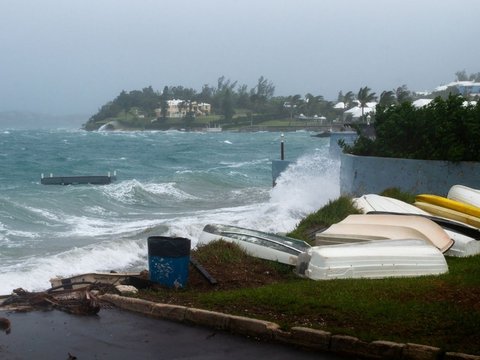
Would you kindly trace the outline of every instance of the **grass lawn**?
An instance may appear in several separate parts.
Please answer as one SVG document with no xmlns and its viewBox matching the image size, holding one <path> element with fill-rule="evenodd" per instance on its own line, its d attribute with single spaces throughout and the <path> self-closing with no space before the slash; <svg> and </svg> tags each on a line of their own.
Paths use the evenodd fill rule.
<svg viewBox="0 0 480 360">
<path fill-rule="evenodd" d="M 173 303 L 273 321 L 288 329 L 294 326 L 304 326 L 357 337 L 364 341 L 387 340 L 403 343 L 409 342 L 440 347 L 445 351 L 460 352 L 480 355 L 480 256 L 465 258 L 447 258 L 449 272 L 443 275 L 406 278 L 333 280 L 317 281 L 299 278 L 293 272 L 291 267 L 250 257 L 239 248 L 223 241 L 202 245 L 191 253 L 219 282 L 213 286 L 191 269 L 189 282 L 185 290 L 158 289 L 139 292 L 139 297 L 160 302 Z M 290 234 L 300 238 L 308 239 L 314 229 L 339 221 L 353 211 L 350 199 L 343 197 L 327 205 L 301 222 L 295 231 Z"/>
</svg>

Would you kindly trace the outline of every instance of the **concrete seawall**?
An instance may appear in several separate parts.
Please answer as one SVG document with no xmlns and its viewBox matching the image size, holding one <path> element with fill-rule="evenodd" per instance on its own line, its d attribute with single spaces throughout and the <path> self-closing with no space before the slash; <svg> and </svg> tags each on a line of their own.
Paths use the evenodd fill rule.
<svg viewBox="0 0 480 360">
<path fill-rule="evenodd" d="M 460 184 L 475 188 L 480 187 L 480 162 L 460 162 L 456 163 L 444 161 L 435 161 L 377 157 L 359 156 L 341 153 L 340 180 L 340 191 L 342 195 L 359 196 L 370 193 L 379 193 L 387 188 L 396 187 L 404 191 L 415 193 L 431 193 L 446 196 L 451 186 L 456 184 Z"/>
<path fill-rule="evenodd" d="M 341 157 L 342 151 L 341 147 L 338 145 L 339 140 L 343 140 L 347 144 L 352 145 L 359 135 L 355 132 L 347 131 L 342 132 L 334 132 L 330 135 L 329 154 L 331 158 L 337 159 Z"/>
</svg>

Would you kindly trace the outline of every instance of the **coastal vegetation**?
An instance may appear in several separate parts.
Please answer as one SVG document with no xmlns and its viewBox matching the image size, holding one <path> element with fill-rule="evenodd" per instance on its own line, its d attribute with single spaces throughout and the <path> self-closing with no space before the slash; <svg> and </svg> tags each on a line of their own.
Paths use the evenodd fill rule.
<svg viewBox="0 0 480 360">
<path fill-rule="evenodd" d="M 320 125 L 329 126 L 337 123 L 352 122 L 352 116 L 346 112 L 356 106 L 360 106 L 362 113 L 361 120 L 365 121 L 365 110 L 368 104 L 378 100 L 378 104 L 385 109 L 392 105 L 400 105 L 406 102 L 409 103 L 421 97 L 433 98 L 439 96 L 445 100 L 451 92 L 455 94 L 459 92 L 454 88 L 433 92 L 427 95 L 413 92 L 403 85 L 391 90 L 385 90 L 378 96 L 367 86 L 362 87 L 357 91 L 338 92 L 338 98 L 333 101 L 326 100 L 323 96 L 310 93 L 303 95 L 298 94 L 283 96 L 276 96 L 274 83 L 261 75 L 253 88 L 221 76 L 217 81 L 216 86 L 205 84 L 200 91 L 182 86 L 165 86 L 162 91 L 158 91 L 149 86 L 141 90 L 123 91 L 116 97 L 102 106 L 82 127 L 87 130 L 97 130 L 103 125 L 114 122 L 121 128 L 127 130 L 158 130 L 177 129 L 196 130 L 214 126 L 219 126 L 226 130 L 231 129 L 277 126 L 287 127 Z M 168 101 L 179 100 L 178 106 L 181 111 L 182 116 L 168 116 Z M 205 104 L 209 104 L 211 109 L 208 114 L 197 114 L 194 110 L 194 104 Z M 467 75 L 464 71 L 456 72 L 456 79 L 477 79 L 478 74 Z"/>
<path fill-rule="evenodd" d="M 333 103 L 324 100 L 322 96 L 315 96 L 309 93 L 303 100 L 300 95 L 285 97 L 274 97 L 275 87 L 272 82 L 262 76 L 258 80 L 256 85 L 249 89 L 247 85 L 238 85 L 238 81 L 232 81 L 222 76 L 217 80 L 217 86 L 204 85 L 199 93 L 194 89 L 181 86 L 164 87 L 163 91 L 159 92 L 150 87 L 129 92 L 123 91 L 113 100 L 102 106 L 96 114 L 92 116 L 84 126 L 85 130 L 95 130 L 109 121 L 118 121 L 124 128 L 139 129 L 159 129 L 184 128 L 193 130 L 210 126 L 221 126 L 226 129 L 241 126 L 251 126 L 274 120 L 280 126 L 290 123 L 293 117 L 301 113 L 308 117 L 318 114 L 325 114 L 334 119 L 338 115 L 333 108 Z M 180 105 L 184 110 L 185 115 L 180 117 L 167 117 L 167 101 L 175 99 L 181 100 Z M 207 103 L 211 105 L 210 115 L 198 116 L 191 109 L 193 103 Z M 292 106 L 285 106 L 286 102 Z"/>
<path fill-rule="evenodd" d="M 464 96 L 450 94 L 446 99 L 437 97 L 427 105 L 419 108 L 414 107 L 411 102 L 404 102 L 398 105 L 378 105 L 375 113 L 373 126 L 374 130 L 374 136 L 363 131 L 357 127 L 359 137 L 352 146 L 341 142 L 344 152 L 356 155 L 430 160 L 459 161 L 480 161 L 480 155 L 480 102 L 469 102 Z"/>
<path fill-rule="evenodd" d="M 480 354 L 480 256 L 465 258 L 447 258 L 449 273 L 441 275 L 406 278 L 366 279 L 350 279 L 314 281 L 297 277 L 289 266 L 248 256 L 239 248 L 232 244 L 219 241 L 200 246 L 191 253 L 219 283 L 213 286 L 192 269 L 186 289 L 181 290 L 159 289 L 142 291 L 136 296 L 149 300 L 201 308 L 276 322 L 286 329 L 296 326 L 303 326 L 357 337 L 364 341 L 387 340 L 402 343 L 414 343 L 435 346 L 447 351 Z M 333 201 L 309 216 L 290 234 L 311 240 L 310 230 L 327 226 L 355 212 L 350 198 L 342 197 Z M 399 192 L 397 189 L 389 189 L 384 194 L 397 194 L 406 200 L 414 195 Z"/>
</svg>

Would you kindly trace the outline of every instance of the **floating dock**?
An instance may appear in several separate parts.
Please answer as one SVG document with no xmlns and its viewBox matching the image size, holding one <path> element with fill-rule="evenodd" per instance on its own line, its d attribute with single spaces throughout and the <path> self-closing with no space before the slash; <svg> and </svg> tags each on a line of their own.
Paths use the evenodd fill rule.
<svg viewBox="0 0 480 360">
<path fill-rule="evenodd" d="M 110 184 L 111 182 L 116 180 L 116 171 L 111 176 L 110 171 L 106 176 L 98 175 L 76 176 L 54 176 L 52 174 L 48 177 L 41 176 L 41 184 L 46 185 L 77 185 L 82 184 L 103 185 Z"/>
</svg>

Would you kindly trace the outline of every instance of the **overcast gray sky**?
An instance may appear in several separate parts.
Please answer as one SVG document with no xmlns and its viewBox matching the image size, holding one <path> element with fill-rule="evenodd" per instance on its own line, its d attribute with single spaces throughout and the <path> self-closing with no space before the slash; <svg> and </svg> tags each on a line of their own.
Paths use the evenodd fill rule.
<svg viewBox="0 0 480 360">
<path fill-rule="evenodd" d="M 121 90 L 131 91 L 151 85 L 156 90 L 162 90 L 165 85 L 180 85 L 200 90 L 203 84 L 215 85 L 219 76 L 253 87 L 262 74 L 276 86 L 275 96 L 312 93 L 334 101 L 339 91 L 356 91 L 364 85 L 378 93 L 406 84 L 410 90 L 427 90 L 454 80 L 456 70 L 465 70 L 468 74 L 480 71 L 480 44 L 479 0 L 232 0 L 41 0 L 0 0 L 0 111 L 20 110 L 57 114 L 93 114 L 104 104 L 118 95 Z"/>
</svg>

